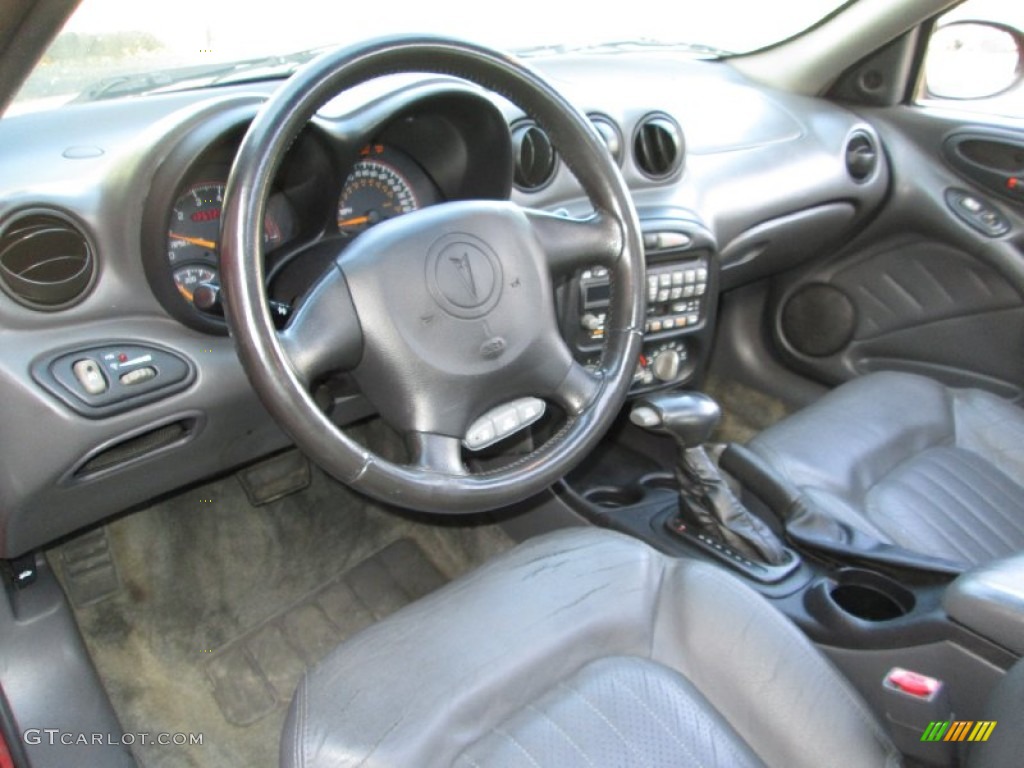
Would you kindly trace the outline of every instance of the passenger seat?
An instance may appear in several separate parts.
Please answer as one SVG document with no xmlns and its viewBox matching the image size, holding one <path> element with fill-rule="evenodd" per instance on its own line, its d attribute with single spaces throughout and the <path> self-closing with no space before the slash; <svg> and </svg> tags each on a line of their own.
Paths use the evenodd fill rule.
<svg viewBox="0 0 1024 768">
<path fill-rule="evenodd" d="M 774 496 L 785 495 L 787 527 L 798 539 L 809 538 L 839 551 L 873 550 L 912 553 L 946 563 L 953 572 L 1024 550 L 1024 410 L 992 394 L 974 389 L 953 389 L 923 376 L 889 372 L 868 375 L 839 386 L 819 401 L 762 432 L 743 449 L 738 474 L 750 486 L 774 485 Z"/>
</svg>

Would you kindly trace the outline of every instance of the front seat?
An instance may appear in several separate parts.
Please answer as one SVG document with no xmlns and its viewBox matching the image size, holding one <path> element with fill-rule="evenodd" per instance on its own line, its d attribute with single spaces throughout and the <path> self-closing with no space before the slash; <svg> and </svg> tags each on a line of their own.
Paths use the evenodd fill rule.
<svg viewBox="0 0 1024 768">
<path fill-rule="evenodd" d="M 867 375 L 842 385 L 812 405 L 765 430 L 746 446 L 788 490 L 791 504 L 782 513 L 791 536 L 832 549 L 848 548 L 855 555 L 881 550 L 872 541 L 946 562 L 956 571 L 1024 550 L 1024 410 L 1003 399 L 977 389 L 951 389 L 932 379 L 905 373 L 886 372 Z M 737 474 L 746 476 L 750 467 L 741 467 Z"/>
<path fill-rule="evenodd" d="M 358 766 L 424 768 L 431 766 L 557 768 L 620 766 L 787 766 L 894 766 L 901 757 L 856 692 L 793 625 L 744 584 L 708 564 L 664 556 L 637 540 L 599 529 L 572 529 L 528 542 L 350 639 L 309 672 L 296 692 L 284 730 L 280 764 L 289 768 Z"/>
</svg>

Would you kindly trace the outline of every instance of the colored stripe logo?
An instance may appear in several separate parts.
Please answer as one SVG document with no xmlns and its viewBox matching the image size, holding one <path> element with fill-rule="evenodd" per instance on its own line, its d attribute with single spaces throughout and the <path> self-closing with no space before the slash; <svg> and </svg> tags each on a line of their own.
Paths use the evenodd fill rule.
<svg viewBox="0 0 1024 768">
<path fill-rule="evenodd" d="M 936 742 L 940 741 L 959 742 L 967 741 L 976 742 L 984 742 L 988 740 L 997 725 L 997 721 L 932 721 L 922 734 L 921 742 Z"/>
</svg>

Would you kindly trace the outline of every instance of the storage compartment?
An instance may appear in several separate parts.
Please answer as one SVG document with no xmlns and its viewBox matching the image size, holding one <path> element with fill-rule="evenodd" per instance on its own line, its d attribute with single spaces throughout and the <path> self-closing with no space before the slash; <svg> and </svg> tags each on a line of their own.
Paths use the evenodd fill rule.
<svg viewBox="0 0 1024 768">
<path fill-rule="evenodd" d="M 1024 552 L 979 566 L 959 576 L 946 590 L 941 603 L 949 618 L 1009 650 L 1018 656 L 1024 654 Z"/>
</svg>

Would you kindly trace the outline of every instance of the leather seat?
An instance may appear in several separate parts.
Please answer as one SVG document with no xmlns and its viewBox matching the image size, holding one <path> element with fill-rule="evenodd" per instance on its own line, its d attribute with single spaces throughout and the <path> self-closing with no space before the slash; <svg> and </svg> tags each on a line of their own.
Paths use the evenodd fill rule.
<svg viewBox="0 0 1024 768">
<path fill-rule="evenodd" d="M 851 532 L 915 553 L 946 560 L 959 570 L 1024 550 L 1024 410 L 992 394 L 973 389 L 952 389 L 923 376 L 889 372 L 868 375 L 840 386 L 814 404 L 767 429 L 750 442 L 747 448 L 766 463 L 788 489 L 797 509 L 785 513 L 790 531 L 817 529 L 817 538 L 852 541 Z"/>
<path fill-rule="evenodd" d="M 841 764 L 849 768 L 898 765 L 901 757 L 858 695 L 799 631 L 744 584 L 712 565 L 667 557 L 632 539 L 603 530 L 574 528 L 529 542 L 351 638 L 308 673 L 296 692 L 285 728 L 280 757 L 283 766 L 416 766 L 567 768 L 575 766 L 819 766 Z"/>
</svg>

